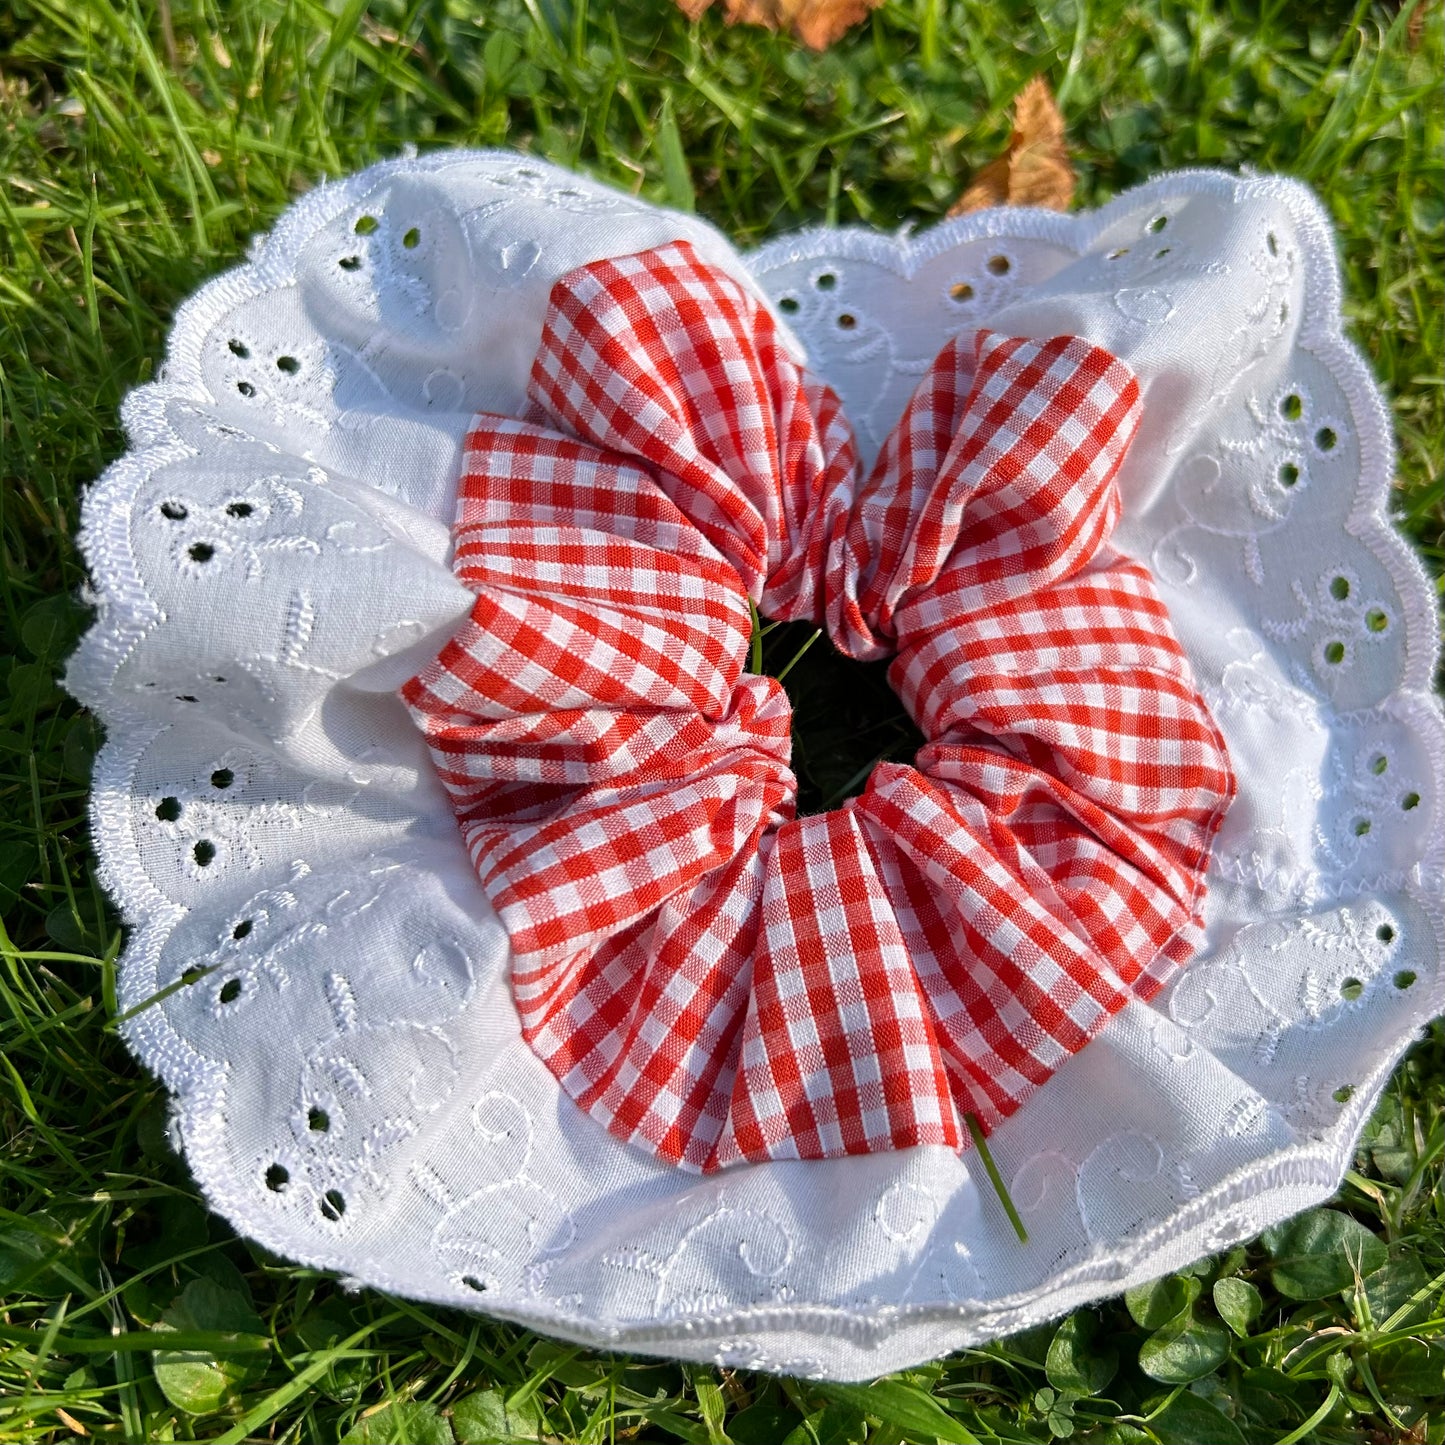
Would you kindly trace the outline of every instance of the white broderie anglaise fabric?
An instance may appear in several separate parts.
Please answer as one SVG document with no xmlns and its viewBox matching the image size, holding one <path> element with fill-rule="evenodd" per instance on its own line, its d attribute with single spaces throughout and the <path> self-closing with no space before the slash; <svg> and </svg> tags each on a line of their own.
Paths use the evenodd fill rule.
<svg viewBox="0 0 1445 1445">
<path fill-rule="evenodd" d="M 1166 176 L 1089 215 L 990 211 L 903 241 L 861 231 L 807 231 L 740 259 L 714 230 L 514 154 L 459 152 L 388 163 L 315 191 L 293 208 L 245 266 L 206 287 L 179 312 L 164 373 L 126 403 L 131 449 L 89 494 L 83 537 L 100 609 L 68 680 L 109 729 L 92 805 L 96 849 L 133 932 L 119 973 L 122 1009 L 190 977 L 126 1025 L 132 1047 L 175 1093 L 177 1134 L 206 1196 L 237 1228 L 278 1252 L 405 1295 L 476 1308 L 589 1343 L 832 1378 L 863 1378 L 1043 1320 L 1235 1242 L 1333 1192 L 1392 1063 L 1445 998 L 1442 969 L 1445 727 L 1430 690 L 1437 631 L 1427 579 L 1384 515 L 1393 459 L 1386 413 L 1361 361 L 1340 336 L 1339 285 L 1326 219 L 1298 184 L 1197 172 Z M 991 1141 L 1032 1238 L 1018 1244 L 973 1156 L 929 1147 L 836 1161 L 743 1166 L 701 1181 L 621 1144 L 574 1107 L 522 1039 L 510 990 L 507 940 L 478 889 L 449 806 L 395 688 L 433 654 L 472 600 L 447 568 L 451 491 L 466 423 L 476 410 L 519 411 L 551 281 L 580 263 L 682 238 L 766 297 L 844 405 L 870 456 L 948 335 L 981 324 L 1019 336 L 1083 335 L 1126 361 L 1143 384 L 1144 424 L 1120 479 L 1127 513 L 1115 541 L 1153 568 L 1241 782 L 1210 868 L 1209 946 L 1158 1001 L 1129 1006 Z"/>
</svg>

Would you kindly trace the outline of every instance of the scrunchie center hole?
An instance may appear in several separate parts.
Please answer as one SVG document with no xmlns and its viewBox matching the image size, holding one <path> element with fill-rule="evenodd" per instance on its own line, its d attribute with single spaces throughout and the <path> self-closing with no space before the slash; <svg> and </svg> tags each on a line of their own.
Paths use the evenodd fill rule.
<svg viewBox="0 0 1445 1445">
<path fill-rule="evenodd" d="M 827 812 L 863 791 L 874 767 L 883 762 L 910 763 L 925 740 L 888 684 L 888 661 L 862 663 L 842 656 L 810 623 L 772 623 L 763 618 L 763 673 L 781 679 L 792 707 L 792 768 L 798 780 L 797 809 L 799 816 Z"/>
</svg>

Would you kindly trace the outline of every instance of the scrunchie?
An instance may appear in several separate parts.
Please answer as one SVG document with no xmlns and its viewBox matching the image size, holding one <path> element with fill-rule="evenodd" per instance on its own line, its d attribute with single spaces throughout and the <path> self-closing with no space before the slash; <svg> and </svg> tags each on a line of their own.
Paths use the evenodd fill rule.
<svg viewBox="0 0 1445 1445">
<path fill-rule="evenodd" d="M 1076 336 L 1037 341 L 981 333 L 958 335 L 935 360 L 865 481 L 837 397 L 792 360 L 765 305 L 683 242 L 578 268 L 554 285 L 523 420 L 483 414 L 468 435 L 456 509 L 454 571 L 478 599 L 467 622 L 404 692 L 452 798 L 477 875 L 513 941 L 513 987 L 525 1037 L 570 1096 L 612 1132 L 688 1169 L 968 1142 L 967 1115 L 988 1129 L 1014 1110 L 1132 997 L 1149 999 L 1198 946 L 1206 857 L 1234 788 L 1225 750 L 1147 570 L 1107 546 L 1120 509 L 1114 478 L 1139 421 L 1139 384 L 1119 360 Z M 862 794 L 828 814 L 795 818 L 787 698 L 775 679 L 747 674 L 752 602 L 769 618 L 814 620 L 854 659 L 893 655 L 889 679 L 927 740 L 912 767 L 880 763 Z"/>
</svg>

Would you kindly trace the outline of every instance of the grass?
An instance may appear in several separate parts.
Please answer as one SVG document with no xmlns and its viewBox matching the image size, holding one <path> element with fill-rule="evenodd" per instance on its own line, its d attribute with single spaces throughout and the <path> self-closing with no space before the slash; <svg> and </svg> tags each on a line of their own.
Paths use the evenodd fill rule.
<svg viewBox="0 0 1445 1445">
<path fill-rule="evenodd" d="M 122 449 L 116 409 L 124 392 L 153 372 L 174 306 L 316 180 L 395 153 L 401 146 L 518 145 L 674 205 L 695 206 L 747 243 L 808 221 L 931 222 L 1005 140 L 1010 96 L 1036 71 L 1051 77 L 1068 119 L 1087 205 L 1165 167 L 1201 163 L 1289 172 L 1316 186 L 1339 225 L 1353 331 L 1391 395 L 1401 450 L 1397 511 L 1437 576 L 1445 569 L 1445 480 L 1442 476 L 1442 18 L 1439 5 L 1178 3 L 1173 0 L 1068 0 L 1041 6 L 896 0 L 823 56 L 754 30 L 688 25 L 663 1 L 505 0 L 484 6 L 459 0 L 237 0 L 11 0 L 0 12 L 0 888 L 5 930 L 0 978 L 0 1441 L 640 1439 L 708 1442 L 957 1441 L 1444 1441 L 1445 1035 L 1438 1024 L 1398 1071 L 1335 1207 L 1157 1286 L 1034 1332 L 857 1390 L 589 1354 L 479 1319 L 340 1288 L 246 1245 L 206 1214 L 164 1135 L 164 1096 L 108 1032 L 119 931 L 92 876 L 83 811 L 97 728 L 55 688 L 54 673 L 84 622 L 74 534 L 78 490 Z M 815 647 L 792 670 L 802 777 L 813 807 L 848 791 L 877 754 L 910 746 L 885 691 Z M 789 629 L 768 638 L 765 665 L 780 672 L 808 635 Z"/>
</svg>

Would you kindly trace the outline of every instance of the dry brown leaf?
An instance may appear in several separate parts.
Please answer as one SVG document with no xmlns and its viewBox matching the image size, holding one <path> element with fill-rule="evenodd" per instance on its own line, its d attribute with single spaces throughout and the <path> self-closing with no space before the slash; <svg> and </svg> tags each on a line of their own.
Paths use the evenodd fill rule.
<svg viewBox="0 0 1445 1445">
<path fill-rule="evenodd" d="M 847 30 L 865 18 L 883 0 L 724 0 L 725 18 L 728 24 L 752 24 L 775 30 L 789 29 L 806 45 L 816 50 L 826 49 Z M 714 0 L 675 0 L 679 7 L 692 20 L 696 21 Z"/>
<path fill-rule="evenodd" d="M 948 214 L 955 216 L 1000 205 L 1033 206 L 1066 211 L 1073 197 L 1075 178 L 1068 157 L 1063 119 L 1046 81 L 1040 76 L 1029 81 L 1015 99 L 1014 127 L 1006 154 L 981 169 Z"/>
<path fill-rule="evenodd" d="M 1406 36 L 1408 49 L 1412 53 L 1418 50 L 1423 33 L 1427 6 L 1422 3 L 1416 5 L 1411 12 L 1407 25 Z"/>
</svg>

